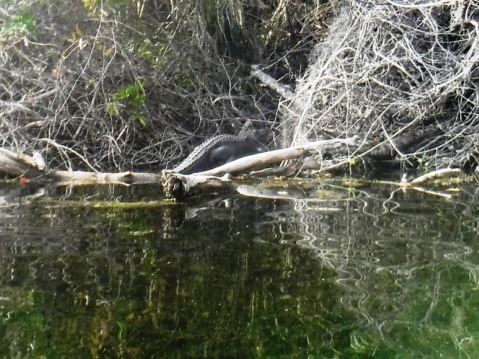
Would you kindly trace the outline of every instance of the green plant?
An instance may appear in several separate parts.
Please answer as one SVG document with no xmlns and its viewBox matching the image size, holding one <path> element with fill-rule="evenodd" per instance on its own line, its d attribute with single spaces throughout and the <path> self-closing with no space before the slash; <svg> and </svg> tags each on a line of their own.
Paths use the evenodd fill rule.
<svg viewBox="0 0 479 359">
<path fill-rule="evenodd" d="M 34 35 L 36 32 L 36 26 L 35 21 L 32 15 L 28 13 L 24 13 L 10 16 L 1 27 L 0 36 L 7 38 L 11 38 L 20 37 L 27 35 Z"/>
<path fill-rule="evenodd" d="M 106 111 L 111 116 L 116 116 L 120 115 L 120 109 L 123 108 L 131 115 L 133 119 L 137 120 L 142 126 L 146 127 L 147 123 L 147 118 L 144 109 L 145 95 L 143 86 L 140 81 L 136 80 L 134 84 L 129 84 L 121 88 L 111 95 L 111 100 L 106 105 Z"/>
</svg>

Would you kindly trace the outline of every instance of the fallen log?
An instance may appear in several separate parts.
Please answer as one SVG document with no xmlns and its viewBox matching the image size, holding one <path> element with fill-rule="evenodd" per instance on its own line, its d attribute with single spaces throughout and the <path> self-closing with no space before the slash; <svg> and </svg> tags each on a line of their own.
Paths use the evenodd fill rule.
<svg viewBox="0 0 479 359">
<path fill-rule="evenodd" d="M 326 140 L 311 142 L 303 145 L 290 147 L 256 154 L 243 157 L 234 161 L 229 162 L 213 169 L 192 174 L 198 176 L 218 176 L 228 173 L 232 174 L 239 173 L 244 173 L 248 170 L 256 168 L 263 168 L 268 165 L 283 162 L 283 161 L 296 159 L 312 152 L 331 153 L 347 153 L 347 150 L 358 146 L 358 138 L 354 136 L 350 138 Z"/>
<path fill-rule="evenodd" d="M 209 170 L 187 175 L 178 174 L 170 170 L 164 170 L 160 173 L 148 173 L 127 171 L 118 173 L 54 170 L 47 171 L 41 156 L 30 156 L 4 149 L 0 149 L 0 171 L 9 175 L 20 176 L 30 179 L 49 181 L 58 186 L 71 186 L 105 184 L 123 185 L 127 186 L 137 184 L 161 184 L 165 196 L 180 199 L 196 194 L 227 192 L 237 192 L 244 195 L 245 188 L 231 181 L 231 175 L 244 174 L 257 174 L 266 171 L 270 174 L 279 175 L 275 170 L 289 167 L 274 167 L 271 172 L 267 167 L 274 164 L 278 165 L 283 161 L 299 159 L 307 155 L 315 153 L 345 154 L 352 153 L 359 147 L 357 135 L 351 138 L 317 141 L 298 146 L 265 152 L 244 157 Z M 433 172 L 409 181 L 401 182 L 401 188 L 408 188 L 435 178 L 453 174 L 457 175 L 462 172 L 457 169 L 447 169 Z M 301 160 L 288 170 L 290 175 L 301 170 Z M 273 194 L 268 192 L 267 196 L 295 196 L 290 193 L 280 192 Z M 252 196 L 260 192 L 248 190 Z M 262 190 L 261 195 L 266 195 Z M 328 168 L 334 168 L 334 164 Z"/>
<path fill-rule="evenodd" d="M 202 193 L 237 190 L 237 186 L 227 177 L 220 177 L 218 176 L 237 174 L 244 174 L 251 170 L 265 167 L 272 164 L 277 164 L 287 160 L 294 160 L 312 152 L 333 153 L 342 152 L 349 147 L 357 148 L 357 138 L 354 137 L 346 139 L 339 139 L 318 141 L 299 146 L 265 152 L 243 157 L 220 166 L 209 170 L 186 175 L 179 174 L 171 171 L 164 171 L 164 175 L 162 181 L 165 196 L 181 199 L 196 193 Z"/>
<path fill-rule="evenodd" d="M 43 159 L 38 156 L 30 156 L 4 149 L 0 150 L 0 171 L 15 176 L 21 176 L 26 178 L 52 181 L 56 186 L 72 186 L 104 184 L 127 185 L 160 183 L 166 196 L 181 199 L 199 193 L 235 191 L 237 186 L 227 177 L 219 177 L 228 174 L 244 174 L 253 169 L 262 169 L 273 164 L 278 164 L 286 160 L 294 160 L 314 151 L 325 153 L 331 153 L 346 152 L 350 146 L 356 146 L 357 138 L 349 138 L 312 142 L 304 145 L 266 152 L 244 157 L 213 169 L 189 175 L 184 175 L 165 170 L 160 173 L 145 173 L 128 171 L 117 173 L 109 173 L 99 172 L 55 170 L 46 171 Z M 298 168 L 283 167 L 282 172 L 286 169 L 297 172 Z"/>
<path fill-rule="evenodd" d="M 45 168 L 45 164 L 43 159 L 38 152 L 34 152 L 33 156 L 29 156 L 24 154 L 15 152 L 4 148 L 0 148 L 0 171 L 8 175 L 15 176 L 19 176 L 27 174 L 30 176 L 36 176 L 40 174 Z"/>
<path fill-rule="evenodd" d="M 161 174 L 135 172 L 128 171 L 119 173 L 87 172 L 88 171 L 62 171 L 60 170 L 51 172 L 51 177 L 56 180 L 55 184 L 60 186 L 71 185 L 71 186 L 78 185 L 109 184 L 125 185 L 159 183 L 161 178 Z"/>
<path fill-rule="evenodd" d="M 220 177 L 201 175 L 184 175 L 173 172 L 163 171 L 162 179 L 161 180 L 163 191 L 166 197 L 174 198 L 181 200 L 188 196 L 199 194 L 226 192 L 232 192 L 236 191 L 236 184 L 233 183 L 228 176 Z"/>
</svg>

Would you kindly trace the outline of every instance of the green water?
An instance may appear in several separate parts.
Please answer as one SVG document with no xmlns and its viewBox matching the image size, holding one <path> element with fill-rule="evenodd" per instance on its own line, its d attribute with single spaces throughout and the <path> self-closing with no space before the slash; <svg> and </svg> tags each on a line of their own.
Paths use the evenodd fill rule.
<svg viewBox="0 0 479 359">
<path fill-rule="evenodd" d="M 475 186 L 449 198 L 412 191 L 403 192 L 389 187 L 364 188 L 353 190 L 322 188 L 309 186 L 308 200 L 272 200 L 236 196 L 193 200 L 185 204 L 162 201 L 156 187 L 50 189 L 42 195 L 34 188 L 0 187 L 0 357 L 13 358 L 479 358 L 479 197 Z"/>
</svg>

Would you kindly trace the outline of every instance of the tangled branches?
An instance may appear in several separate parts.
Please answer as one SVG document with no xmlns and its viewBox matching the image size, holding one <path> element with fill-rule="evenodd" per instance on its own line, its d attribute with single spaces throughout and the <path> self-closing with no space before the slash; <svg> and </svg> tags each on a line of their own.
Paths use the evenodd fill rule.
<svg viewBox="0 0 479 359">
<path fill-rule="evenodd" d="M 41 151 L 50 168 L 99 170 L 158 170 L 178 161 L 189 152 L 195 134 L 209 135 L 219 132 L 237 132 L 248 119 L 259 122 L 275 115 L 275 109 L 267 100 L 263 102 L 245 94 L 246 81 L 239 62 L 228 61 L 219 50 L 214 31 L 208 28 L 208 14 L 201 2 L 184 1 L 179 4 L 154 0 L 123 3 L 93 0 L 78 2 L 59 0 L 48 2 L 32 0 L 15 0 L 0 6 L 0 67 L 0 146 L 21 152 Z"/>
<path fill-rule="evenodd" d="M 432 167 L 439 168 L 463 162 L 468 155 L 479 149 L 479 32 L 479 2 L 463 0 L 453 2 L 441 0 L 423 1 L 361 1 L 349 0 L 341 7 L 325 41 L 317 46 L 311 60 L 309 69 L 298 85 L 295 98 L 282 102 L 282 108 L 287 118 L 286 125 L 294 144 L 331 135 L 338 137 L 347 137 L 357 133 L 363 137 L 365 146 L 357 154 L 371 149 L 370 144 L 390 143 L 398 159 L 405 160 L 415 158 Z M 417 142 L 406 153 L 395 147 L 394 140 L 407 133 L 416 133 L 427 127 L 435 128 L 427 137 Z"/>
<path fill-rule="evenodd" d="M 159 0 L 120 3 L 112 0 L 64 1 L 15 0 L 0 6 L 0 125 L 0 147 L 23 152 L 41 151 L 50 168 L 101 170 L 158 170 L 178 162 L 196 144 L 208 136 L 218 133 L 238 133 L 246 121 L 251 120 L 256 127 L 270 126 L 276 115 L 277 95 L 254 86 L 248 75 L 251 63 L 259 63 L 278 79 L 290 81 L 301 71 L 305 52 L 324 35 L 321 16 L 331 13 L 322 9 L 319 1 L 297 7 L 281 0 L 276 5 L 232 0 L 163 2 Z M 415 160 L 432 168 L 442 168 L 479 158 L 479 90 L 479 5 L 476 1 L 348 0 L 339 2 L 327 37 L 314 48 L 307 71 L 297 85 L 294 95 L 280 104 L 287 136 L 294 145 L 329 137 L 345 138 L 360 134 L 365 143 L 352 156 L 370 153 L 386 143 L 389 154 L 403 161 Z M 397 145 L 405 136 L 409 146 Z"/>
</svg>

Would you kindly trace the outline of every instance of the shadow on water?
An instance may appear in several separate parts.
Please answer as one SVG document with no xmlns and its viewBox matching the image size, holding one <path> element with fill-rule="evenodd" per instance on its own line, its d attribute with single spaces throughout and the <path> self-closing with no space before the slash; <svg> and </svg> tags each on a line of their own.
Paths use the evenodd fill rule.
<svg viewBox="0 0 479 359">
<path fill-rule="evenodd" d="M 158 200 L 158 189 L 150 187 L 112 187 L 56 189 L 44 194 L 40 188 L 0 186 L 0 356 L 16 358 L 58 357 L 141 358 L 274 358 L 339 357 L 356 358 L 479 357 L 479 201 L 478 194 L 460 195 L 447 200 L 413 191 L 403 192 L 388 187 L 360 188 L 353 191 L 319 185 L 307 199 L 287 200 L 252 199 L 237 197 L 182 203 Z"/>
</svg>

